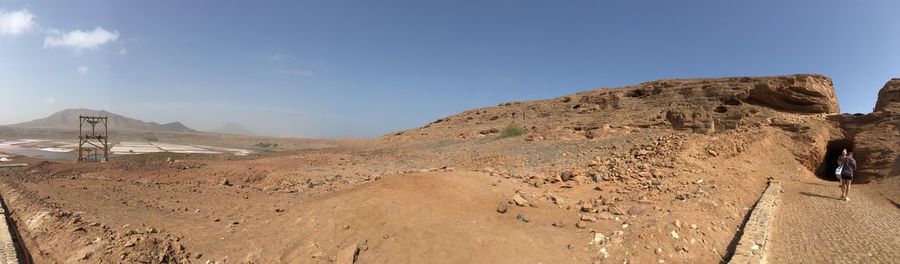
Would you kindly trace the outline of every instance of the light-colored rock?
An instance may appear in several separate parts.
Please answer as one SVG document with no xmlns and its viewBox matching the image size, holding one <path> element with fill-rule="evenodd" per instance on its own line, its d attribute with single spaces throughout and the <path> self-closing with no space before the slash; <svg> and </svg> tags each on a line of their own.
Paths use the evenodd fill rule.
<svg viewBox="0 0 900 264">
<path fill-rule="evenodd" d="M 351 264 L 355 263 L 359 253 L 359 249 L 357 244 L 353 244 L 343 249 L 337 253 L 334 263 L 339 264 Z"/>
<path fill-rule="evenodd" d="M 529 203 L 528 202 L 523 196 L 519 194 L 515 194 L 512 198 L 513 201 L 516 205 L 521 206 L 525 206 Z"/>
</svg>

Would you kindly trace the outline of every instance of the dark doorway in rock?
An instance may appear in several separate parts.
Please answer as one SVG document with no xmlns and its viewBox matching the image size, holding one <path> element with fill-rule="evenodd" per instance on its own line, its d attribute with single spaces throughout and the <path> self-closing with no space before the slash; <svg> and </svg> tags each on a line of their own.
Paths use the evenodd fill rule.
<svg viewBox="0 0 900 264">
<path fill-rule="evenodd" d="M 838 139 L 836 140 L 832 140 L 827 143 L 826 150 L 823 160 L 816 172 L 817 176 L 825 180 L 834 181 L 838 180 L 835 175 L 835 171 L 838 166 L 837 161 L 845 148 L 849 152 L 853 152 L 854 145 L 852 139 Z"/>
</svg>

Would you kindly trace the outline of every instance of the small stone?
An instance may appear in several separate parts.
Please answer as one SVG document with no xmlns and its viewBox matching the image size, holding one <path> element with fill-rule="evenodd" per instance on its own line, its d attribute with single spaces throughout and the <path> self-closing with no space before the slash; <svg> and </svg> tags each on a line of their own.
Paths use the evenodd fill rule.
<svg viewBox="0 0 900 264">
<path fill-rule="evenodd" d="M 614 219 L 615 217 L 614 215 L 608 212 L 599 212 L 597 216 L 599 219 L 608 220 Z"/>
<path fill-rule="evenodd" d="M 524 197 L 519 194 L 517 194 L 512 197 L 512 199 L 516 205 L 520 206 L 524 206 L 528 204 L 528 202 Z"/>
<path fill-rule="evenodd" d="M 690 229 L 698 229 L 698 228 L 697 224 L 691 224 L 689 225 Z"/>
<path fill-rule="evenodd" d="M 556 205 L 560 205 L 561 206 L 565 205 L 563 198 L 562 198 L 558 196 L 553 195 L 550 197 Z"/>
<path fill-rule="evenodd" d="M 580 229 L 582 229 L 586 228 L 586 222 L 580 221 L 576 223 L 576 227 Z"/>
<path fill-rule="evenodd" d="M 603 178 L 601 174 L 597 173 L 592 173 L 591 177 L 594 182 L 597 183 L 602 182 L 603 180 Z"/>
<path fill-rule="evenodd" d="M 715 151 L 710 149 L 709 151 L 708 149 L 708 154 L 714 157 L 717 157 L 718 155 L 719 154 Z"/>
<path fill-rule="evenodd" d="M 611 213 L 615 215 L 624 215 L 627 213 L 617 206 L 613 205 L 611 206 L 609 206 L 607 210 Z"/>
<path fill-rule="evenodd" d="M 353 264 L 356 260 L 360 251 L 357 244 L 349 246 L 338 252 L 334 263 L 341 264 Z"/>
<path fill-rule="evenodd" d="M 508 209 L 508 207 L 507 202 L 500 202 L 496 210 L 500 213 L 506 213 Z"/>
<path fill-rule="evenodd" d="M 560 179 L 563 181 L 571 181 L 574 176 L 574 174 L 570 171 L 564 171 L 560 173 Z"/>
<path fill-rule="evenodd" d="M 640 215 L 644 213 L 646 209 L 640 206 L 633 206 L 626 212 L 630 215 Z"/>
<path fill-rule="evenodd" d="M 364 239 L 357 243 L 357 247 L 362 251 L 367 251 L 368 248 L 367 241 L 368 240 Z"/>
<path fill-rule="evenodd" d="M 219 183 L 224 186 L 231 186 L 231 185 L 228 179 L 226 178 L 222 178 Z"/>
<path fill-rule="evenodd" d="M 587 215 L 582 215 L 581 217 L 581 221 L 593 222 L 597 221 L 597 218 L 593 216 Z"/>
<path fill-rule="evenodd" d="M 285 210 L 281 208 L 275 208 L 274 211 L 276 212 L 280 212 L 278 213 L 283 212 L 285 211 Z"/>
<path fill-rule="evenodd" d="M 517 214 L 516 218 L 519 220 L 520 220 L 526 223 L 529 223 L 530 221 L 527 217 L 521 214 Z"/>
<path fill-rule="evenodd" d="M 677 240 L 677 238 L 678 240 L 680 236 L 679 235 L 675 230 L 672 230 L 670 233 L 673 238 Z"/>
<path fill-rule="evenodd" d="M 682 223 L 681 221 L 676 219 L 674 222 L 674 226 L 678 227 L 676 228 L 680 228 L 682 227 Z"/>
<path fill-rule="evenodd" d="M 599 232 L 593 232 L 593 236 L 592 241 L 588 244 L 596 244 L 598 245 L 603 243 L 607 238 L 606 236 Z"/>
<path fill-rule="evenodd" d="M 564 223 L 561 221 L 557 221 L 552 224 L 552 225 L 556 227 L 564 227 Z"/>
<path fill-rule="evenodd" d="M 588 201 L 582 201 L 581 204 L 581 211 L 585 212 L 589 212 L 594 208 L 592 203 Z"/>
</svg>

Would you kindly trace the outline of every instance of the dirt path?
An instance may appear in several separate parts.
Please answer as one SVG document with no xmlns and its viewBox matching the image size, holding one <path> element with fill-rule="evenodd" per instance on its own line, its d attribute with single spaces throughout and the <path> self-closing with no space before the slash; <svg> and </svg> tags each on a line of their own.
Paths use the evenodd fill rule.
<svg viewBox="0 0 900 264">
<path fill-rule="evenodd" d="M 837 183 L 818 180 L 785 182 L 782 202 L 777 210 L 769 257 L 770 263 L 897 263 L 900 257 L 900 210 L 882 205 L 882 201 L 876 200 L 861 189 L 870 186 L 857 186 L 851 188 L 850 201 L 839 200 L 840 193 Z"/>
</svg>

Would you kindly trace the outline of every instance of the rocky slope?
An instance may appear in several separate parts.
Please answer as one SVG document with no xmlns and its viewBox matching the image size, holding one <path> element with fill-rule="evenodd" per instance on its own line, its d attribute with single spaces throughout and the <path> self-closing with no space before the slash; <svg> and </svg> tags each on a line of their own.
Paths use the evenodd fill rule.
<svg viewBox="0 0 900 264">
<path fill-rule="evenodd" d="M 150 132 L 198 132 L 185 126 L 179 122 L 173 122 L 164 124 L 160 124 L 155 122 L 146 122 L 101 110 L 81 109 L 67 109 L 54 113 L 47 117 L 17 124 L 9 125 L 9 127 L 20 128 L 35 128 L 48 129 L 77 130 L 78 127 L 79 115 L 98 116 L 105 116 L 109 117 L 109 130 L 116 130 Z"/>
<path fill-rule="evenodd" d="M 416 140 L 457 138 L 461 139 L 481 137 L 497 133 L 511 124 L 529 130 L 528 140 L 588 138 L 599 137 L 611 128 L 668 128 L 710 134 L 758 124 L 772 116 L 774 112 L 805 114 L 831 114 L 839 111 L 831 79 L 821 75 L 799 74 L 786 76 L 753 78 L 747 77 L 661 80 L 615 89 L 596 89 L 568 96 L 547 100 L 507 103 L 498 106 L 472 110 L 438 120 L 426 126 L 384 136 L 389 140 Z"/>
</svg>

